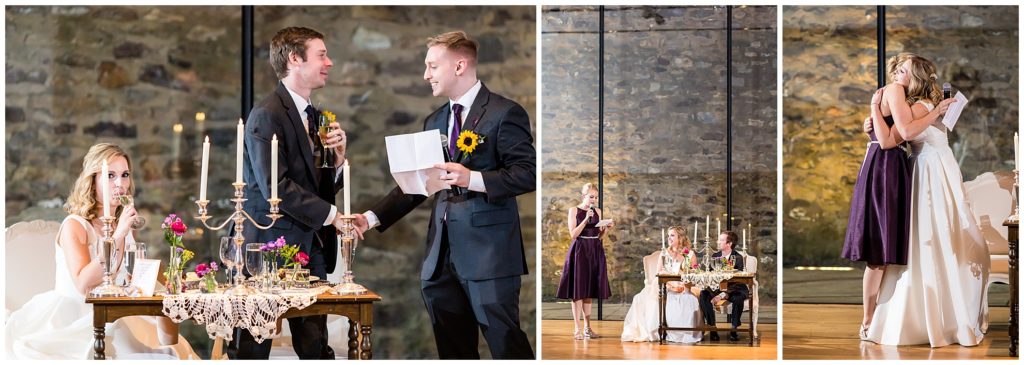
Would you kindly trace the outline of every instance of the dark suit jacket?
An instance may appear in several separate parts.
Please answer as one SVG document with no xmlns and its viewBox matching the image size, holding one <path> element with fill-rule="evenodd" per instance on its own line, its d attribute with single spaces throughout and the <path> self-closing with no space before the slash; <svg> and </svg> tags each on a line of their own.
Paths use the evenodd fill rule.
<svg viewBox="0 0 1024 365">
<path fill-rule="evenodd" d="M 536 157 L 528 114 L 518 103 L 491 92 L 483 85 L 467 114 L 462 130 L 471 130 L 484 137 L 484 142 L 468 157 L 463 157 L 458 161 L 470 170 L 481 172 L 487 193 L 467 191 L 462 196 L 454 196 L 444 189 L 434 195 L 433 206 L 426 242 L 426 254 L 421 272 L 421 280 L 432 279 L 444 258 L 440 250 L 443 221 L 446 213 L 450 258 L 460 276 L 469 280 L 482 280 L 527 274 L 517 202 L 515 197 L 535 190 Z M 423 195 L 405 195 L 398 186 L 371 209 L 381 222 L 377 228 L 381 233 L 428 198 Z M 440 134 L 446 134 L 450 109 L 446 103 L 425 119 L 424 130 L 438 130 Z"/>
<path fill-rule="evenodd" d="M 743 256 L 736 250 L 732 250 L 730 256 L 734 261 L 735 265 L 734 268 L 739 271 L 743 271 L 745 267 L 745 260 Z M 744 284 L 738 283 L 730 283 L 727 288 L 727 292 L 731 294 L 735 292 L 739 292 L 745 294 L 743 295 L 749 296 L 749 291 L 748 287 Z M 712 256 L 713 260 L 719 259 L 723 256 L 720 250 L 719 252 L 715 252 Z"/>
<path fill-rule="evenodd" d="M 307 131 L 303 125 L 300 114 L 306 112 L 298 110 L 283 83 L 279 82 L 274 92 L 257 103 L 251 111 L 245 126 L 245 154 L 243 172 L 246 184 L 244 210 L 262 225 L 268 224 L 270 186 L 271 138 L 276 133 L 278 140 L 278 196 L 282 200 L 279 206 L 282 216 L 269 230 L 258 230 L 248 223 L 244 232 L 247 242 L 267 242 L 283 235 L 289 244 L 299 244 L 302 252 L 310 253 L 312 245 L 322 245 L 327 272 L 333 272 L 337 257 L 337 247 L 334 226 L 323 226 L 337 193 L 342 187 L 340 182 L 335 180 L 335 172 L 333 168 L 322 169 L 317 167 Z"/>
</svg>

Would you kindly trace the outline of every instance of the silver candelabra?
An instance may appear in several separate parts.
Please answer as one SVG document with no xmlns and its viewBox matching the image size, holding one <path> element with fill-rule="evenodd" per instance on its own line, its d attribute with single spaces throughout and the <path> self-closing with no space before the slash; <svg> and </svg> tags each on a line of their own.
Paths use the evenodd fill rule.
<svg viewBox="0 0 1024 365">
<path fill-rule="evenodd" d="M 270 206 L 270 212 L 267 216 L 272 220 L 267 226 L 260 226 L 248 213 L 243 210 L 243 204 L 246 200 L 243 190 L 246 184 L 238 181 L 231 184 L 235 188 L 234 197 L 231 201 L 235 203 L 235 211 L 220 224 L 213 227 L 206 222 L 212 217 L 207 214 L 207 206 L 210 200 L 197 200 L 198 210 L 198 218 L 208 229 L 215 230 L 223 229 L 230 222 L 235 222 L 233 239 L 235 246 L 235 263 L 236 273 L 233 279 L 233 285 L 229 292 L 234 295 L 245 295 L 253 293 L 252 289 L 247 288 L 244 284 L 244 276 L 241 271 L 241 267 L 244 262 L 244 254 L 243 247 L 244 243 L 243 228 L 246 219 L 258 229 L 263 230 L 269 229 L 281 216 L 278 205 L 282 200 L 275 198 L 268 199 Z"/>
<path fill-rule="evenodd" d="M 102 231 L 103 235 L 97 244 L 96 251 L 97 249 L 96 258 L 100 260 L 100 264 L 104 271 L 102 284 L 96 287 L 89 293 L 90 297 L 122 297 L 127 295 L 123 288 L 114 284 L 113 275 L 111 271 L 111 266 L 114 261 L 114 257 L 116 253 L 115 243 L 112 237 L 114 217 L 108 216 L 104 216 L 99 218 L 103 224 Z"/>
<path fill-rule="evenodd" d="M 361 294 L 367 291 L 365 287 L 359 284 L 355 283 L 352 268 L 355 252 L 358 242 L 355 232 L 356 228 L 354 224 L 355 219 L 355 215 L 341 215 L 342 222 L 342 226 L 338 236 L 341 244 L 339 253 L 346 266 L 344 275 L 340 284 L 336 285 L 331 289 L 336 293 L 341 295 L 350 294 Z"/>
</svg>

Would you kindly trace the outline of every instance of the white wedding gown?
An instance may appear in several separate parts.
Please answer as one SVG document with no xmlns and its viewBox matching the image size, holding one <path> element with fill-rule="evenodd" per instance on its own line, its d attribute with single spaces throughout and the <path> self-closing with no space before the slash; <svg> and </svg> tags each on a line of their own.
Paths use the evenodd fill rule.
<svg viewBox="0 0 1024 365">
<path fill-rule="evenodd" d="M 658 332 L 659 318 L 658 295 L 658 280 L 656 276 L 661 267 L 660 250 L 644 257 L 645 279 L 645 285 L 641 292 L 635 295 L 624 321 L 621 341 L 643 342 L 659 340 Z M 699 303 L 698 299 L 690 290 L 679 293 L 667 291 L 666 306 L 666 321 L 669 327 L 694 327 L 700 324 Z M 701 341 L 701 331 L 684 331 L 672 330 L 667 332 L 666 340 L 671 342 L 694 343 Z"/>
<path fill-rule="evenodd" d="M 91 359 L 94 339 L 93 330 L 93 306 L 85 303 L 85 298 L 75 287 L 67 266 L 62 248 L 55 243 L 55 284 L 53 290 L 36 295 L 21 308 L 11 314 L 5 326 L 5 347 L 7 359 Z M 106 325 L 105 354 L 108 359 L 199 359 L 188 342 L 179 335 L 177 345 L 161 346 L 158 338 L 157 317 L 147 316 L 132 316 L 119 319 Z M 66 218 L 60 227 L 70 224 L 82 224 L 88 233 L 90 256 L 95 260 L 95 245 L 99 237 L 83 217 L 73 215 Z"/>
<path fill-rule="evenodd" d="M 887 345 L 906 345 L 929 344 L 932 348 L 957 343 L 964 346 L 977 346 L 983 339 L 983 326 L 987 323 L 986 284 L 990 269 L 990 259 L 986 242 L 983 238 L 966 199 L 959 166 L 948 144 L 946 129 L 941 123 L 937 122 L 911 141 L 913 152 L 913 164 L 910 239 L 907 265 L 888 265 L 884 274 L 876 310 L 868 332 L 869 341 Z"/>
</svg>

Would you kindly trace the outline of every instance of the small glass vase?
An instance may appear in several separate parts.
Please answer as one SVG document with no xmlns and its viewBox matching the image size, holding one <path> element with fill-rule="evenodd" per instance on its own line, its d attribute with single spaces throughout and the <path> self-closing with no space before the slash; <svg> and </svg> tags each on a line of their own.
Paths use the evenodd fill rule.
<svg viewBox="0 0 1024 365">
<path fill-rule="evenodd" d="M 180 268 L 181 254 L 179 253 L 172 247 L 171 254 L 167 269 L 165 273 L 165 280 L 166 278 L 165 286 L 169 295 L 174 295 L 181 294 L 184 290 L 185 285 Z"/>
<path fill-rule="evenodd" d="M 202 278 L 200 288 L 202 293 L 216 293 L 218 285 L 214 273 L 209 273 Z"/>
<path fill-rule="evenodd" d="M 284 269 L 284 285 L 285 289 L 304 289 L 309 288 L 309 269 L 295 268 Z"/>
</svg>

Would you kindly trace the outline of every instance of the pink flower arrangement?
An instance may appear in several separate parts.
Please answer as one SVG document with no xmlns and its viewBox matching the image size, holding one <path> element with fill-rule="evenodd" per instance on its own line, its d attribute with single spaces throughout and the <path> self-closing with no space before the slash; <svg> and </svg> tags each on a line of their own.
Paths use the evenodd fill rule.
<svg viewBox="0 0 1024 365">
<path fill-rule="evenodd" d="M 195 269 L 195 273 L 200 277 L 204 277 L 210 274 L 217 272 L 219 269 L 217 262 L 211 262 L 208 264 L 204 263 L 200 263 Z"/>
<path fill-rule="evenodd" d="M 308 255 L 303 252 L 300 251 L 295 254 L 294 261 L 300 265 L 303 266 L 307 265 L 309 263 L 309 259 Z"/>
</svg>

